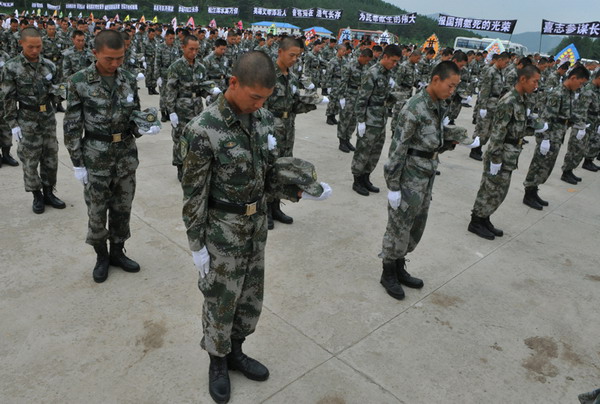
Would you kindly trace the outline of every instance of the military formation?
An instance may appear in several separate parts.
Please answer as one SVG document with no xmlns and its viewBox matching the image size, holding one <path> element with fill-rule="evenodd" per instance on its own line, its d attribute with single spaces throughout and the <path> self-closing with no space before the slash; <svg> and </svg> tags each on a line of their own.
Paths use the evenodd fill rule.
<svg viewBox="0 0 600 404">
<path fill-rule="evenodd" d="M 560 179 L 574 186 L 583 180 L 574 173 L 578 166 L 597 173 L 600 148 L 600 75 L 597 64 L 565 63 L 537 55 L 520 57 L 507 52 L 496 54 L 371 42 L 368 37 L 357 41 L 298 37 L 281 34 L 98 19 L 8 18 L 0 33 L 0 110 L 0 165 L 22 166 L 25 191 L 33 194 L 32 212 L 42 214 L 47 206 L 63 210 L 67 204 L 57 197 L 58 144 L 55 115 L 64 112 L 63 131 L 75 178 L 81 184 L 88 215 L 87 242 L 97 254 L 91 277 L 99 284 L 107 280 L 111 265 L 132 273 L 140 271 L 140 264 L 125 255 L 124 243 L 131 237 L 130 217 L 137 184 L 138 152 L 136 144 L 142 136 L 159 134 L 163 123 L 169 122 L 172 141 L 171 159 L 183 192 L 183 215 L 193 262 L 199 273 L 198 287 L 204 296 L 202 348 L 210 354 L 209 393 L 216 402 L 228 402 L 230 394 L 229 370 L 238 370 L 251 380 L 264 381 L 270 376 L 266 366 L 242 352 L 242 344 L 255 330 L 262 308 L 266 236 L 277 222 L 290 225 L 295 221 L 282 211 L 282 201 L 325 200 L 332 194 L 331 186 L 318 180 L 314 165 L 294 156 L 297 114 L 314 113 L 318 104 L 326 104 L 324 122 L 335 125 L 341 153 L 353 153 L 350 164 L 353 191 L 366 197 L 381 190 L 370 180 L 379 163 L 389 127 L 392 141 L 383 168 L 387 190 L 388 218 L 379 257 L 382 261 L 381 285 L 393 299 L 405 298 L 403 287 L 422 288 L 425 282 L 407 272 L 407 255 L 415 250 L 424 233 L 440 156 L 460 145 L 471 149 L 469 157 L 483 163 L 483 171 L 467 230 L 490 241 L 505 234 L 490 220 L 507 196 L 512 176 L 528 136 L 535 150 L 525 179 L 523 204 L 539 211 L 550 204 L 539 196 L 540 187 L 550 178 L 562 144 L 568 144 Z M 458 116 L 471 108 L 475 131 L 471 134 L 455 124 Z M 145 86 L 157 107 L 140 110 L 139 87 Z M 14 146 L 20 163 L 10 153 Z"/>
</svg>

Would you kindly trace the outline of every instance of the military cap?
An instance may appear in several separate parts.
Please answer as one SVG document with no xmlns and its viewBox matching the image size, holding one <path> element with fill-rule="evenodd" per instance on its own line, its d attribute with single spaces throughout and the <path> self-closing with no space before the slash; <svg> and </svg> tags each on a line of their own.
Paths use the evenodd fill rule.
<svg viewBox="0 0 600 404">
<path fill-rule="evenodd" d="M 304 191 L 308 194 L 319 197 L 323 192 L 323 188 L 317 180 L 317 175 L 313 164 L 305 160 L 292 157 L 282 157 L 277 159 L 270 170 L 268 180 L 270 189 L 281 190 L 290 197 L 284 199 L 295 200 L 294 195 L 297 195 L 298 191 Z"/>
<path fill-rule="evenodd" d="M 49 93 L 56 96 L 60 97 L 61 99 L 65 99 L 67 98 L 66 93 L 66 86 L 63 82 L 59 84 L 53 84 L 50 86 Z"/>
<path fill-rule="evenodd" d="M 316 92 L 314 93 L 310 94 L 304 94 L 299 96 L 300 101 L 305 104 L 309 104 L 316 105 L 320 104 L 323 100 L 323 97 L 319 96 Z"/>
<path fill-rule="evenodd" d="M 134 122 L 141 131 L 148 131 L 152 126 L 156 126 L 161 127 L 161 122 L 157 119 L 158 113 L 157 109 L 153 106 L 142 111 L 133 111 L 130 120 Z"/>
<path fill-rule="evenodd" d="M 459 144 L 468 145 L 472 144 L 473 140 L 472 138 L 468 136 L 466 128 L 455 126 L 457 127 L 450 127 L 444 126 L 444 141 L 451 141 Z"/>
</svg>

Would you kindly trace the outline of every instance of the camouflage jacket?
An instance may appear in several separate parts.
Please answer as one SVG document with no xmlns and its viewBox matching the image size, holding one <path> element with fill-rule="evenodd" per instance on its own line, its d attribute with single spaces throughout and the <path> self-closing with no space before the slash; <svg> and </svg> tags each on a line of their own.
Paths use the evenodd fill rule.
<svg viewBox="0 0 600 404">
<path fill-rule="evenodd" d="M 574 126 L 581 128 L 585 127 L 589 123 L 597 123 L 600 116 L 600 87 L 595 86 L 591 80 L 580 90 L 579 96 L 574 103 Z"/>
<path fill-rule="evenodd" d="M 155 76 L 155 79 L 161 78 L 166 81 L 168 69 L 172 63 L 180 57 L 181 57 L 181 49 L 174 44 L 172 46 L 168 46 L 163 43 L 158 45 L 156 49 L 155 60 L 155 68 L 154 72 Z"/>
<path fill-rule="evenodd" d="M 70 28 L 66 31 L 61 30 L 63 29 L 58 29 L 56 35 L 59 39 L 59 40 L 62 44 L 62 49 L 65 50 L 71 47 L 73 47 L 72 32 L 73 32 L 72 28 Z"/>
<path fill-rule="evenodd" d="M 361 84 L 357 98 L 355 110 L 357 122 L 363 122 L 370 126 L 380 127 L 384 127 L 387 120 L 387 104 L 392 89 L 390 85 L 390 80 L 392 73 L 388 70 L 380 63 L 378 63 L 367 70 L 362 77 Z"/>
<path fill-rule="evenodd" d="M 140 54 L 135 44 L 132 42 L 125 52 L 124 59 L 123 63 L 121 67 L 126 70 L 133 74 L 137 74 L 137 70 L 141 63 L 141 57 L 143 57 L 143 54 Z"/>
<path fill-rule="evenodd" d="M 137 150 L 134 136 L 137 136 L 137 128 L 130 120 L 133 111 L 140 110 L 136 78 L 130 73 L 119 68 L 116 73 L 114 86 L 112 90 L 100 76 L 95 64 L 72 75 L 67 81 L 67 107 L 63 122 L 64 141 L 74 167 L 86 167 L 89 172 L 99 176 L 123 176 L 135 171 L 138 165 Z M 116 143 L 88 138 L 82 138 L 84 133 L 110 138 L 112 134 L 121 133 L 124 140 Z"/>
<path fill-rule="evenodd" d="M 6 36 L 7 40 L 7 45 L 6 45 L 8 49 L 7 52 L 10 56 L 14 57 L 18 55 L 22 50 L 22 49 L 19 43 L 20 37 L 20 31 L 18 30 L 14 32 L 13 32 L 9 30 Z"/>
<path fill-rule="evenodd" d="M 420 61 L 417 63 L 418 77 L 419 82 L 425 83 L 429 83 L 432 69 L 432 58 L 431 60 L 426 57 L 422 57 Z"/>
<path fill-rule="evenodd" d="M 333 47 L 327 46 L 321 50 L 320 55 L 321 59 L 323 60 L 325 64 L 329 64 L 329 63 L 332 59 L 336 57 L 337 49 L 336 51 L 336 46 Z"/>
<path fill-rule="evenodd" d="M 557 71 L 551 71 L 547 76 L 547 78 L 545 82 L 545 90 L 547 91 L 559 86 L 562 82 L 563 76 L 559 75 Z M 547 69 L 545 70 L 549 70 L 551 69 Z"/>
<path fill-rule="evenodd" d="M 146 59 L 147 64 L 149 65 L 154 62 L 158 44 L 156 40 L 151 40 L 146 37 L 143 47 L 144 53 L 144 55 Z"/>
<path fill-rule="evenodd" d="M 233 64 L 241 54 L 241 50 L 239 46 L 236 44 L 232 44 L 234 45 L 227 45 L 226 50 L 224 55 L 226 59 L 228 69 L 230 70 Z"/>
<path fill-rule="evenodd" d="M 205 67 L 196 59 L 192 67 L 184 56 L 174 62 L 168 69 L 167 80 L 167 89 L 165 97 L 165 105 L 169 113 L 177 113 L 179 120 L 182 124 L 186 123 L 201 112 L 203 109 L 202 97 L 208 96 L 211 89 L 215 87 L 214 82 L 208 80 Z"/>
<path fill-rule="evenodd" d="M 550 139 L 552 133 L 555 129 L 559 131 L 574 123 L 575 119 L 573 106 L 575 101 L 575 93 L 562 85 L 557 86 L 546 93 L 546 98 L 545 103 L 540 115 L 540 119 L 547 123 L 550 129 L 542 134 L 544 139 Z"/>
<path fill-rule="evenodd" d="M 471 79 L 469 70 L 466 66 L 460 69 L 460 81 L 456 89 L 454 94 L 465 100 L 469 95 L 469 86 Z"/>
<path fill-rule="evenodd" d="M 226 81 L 229 76 L 229 64 L 227 60 L 226 56 L 217 57 L 215 53 L 212 52 L 204 59 L 203 64 L 206 68 L 208 77 L 208 79 L 215 81 L 218 87 L 223 90 L 226 88 Z"/>
<path fill-rule="evenodd" d="M 497 105 L 491 128 L 489 143 L 486 153 L 487 158 L 494 164 L 502 163 L 502 169 L 511 171 L 517 169 L 518 159 L 522 149 L 522 145 L 517 143 L 526 135 L 527 119 L 527 97 L 520 94 L 513 88 L 510 92 L 503 96 L 499 101 Z"/>
<path fill-rule="evenodd" d="M 505 88 L 505 84 L 503 73 L 495 66 L 491 66 L 488 70 L 483 78 L 480 86 L 479 101 L 479 105 L 481 109 L 487 109 L 492 110 L 494 109 L 499 98 L 502 97 Z"/>
<path fill-rule="evenodd" d="M 340 82 L 342 78 L 342 69 L 344 65 L 345 61 L 343 58 L 334 57 L 329 61 L 324 79 L 327 83 L 327 87 L 332 89 L 333 94 L 339 94 L 340 87 L 339 89 Z"/>
<path fill-rule="evenodd" d="M 55 100 L 52 90 L 53 86 L 59 84 L 56 75 L 56 67 L 51 61 L 40 56 L 38 63 L 31 63 L 21 54 L 7 61 L 4 66 L 2 75 L 1 92 L 5 96 L 4 113 L 4 119 L 10 128 L 21 126 L 23 122 L 47 119 L 50 114 L 54 119 L 54 112 L 51 102 Z M 20 106 L 33 108 L 39 107 L 40 111 L 31 111 Z M 40 110 L 45 108 L 46 112 Z"/>
<path fill-rule="evenodd" d="M 63 77 L 67 78 L 73 74 L 95 63 L 95 58 L 93 54 L 89 49 L 85 48 L 81 51 L 76 50 L 74 47 L 72 47 L 63 52 Z"/>
<path fill-rule="evenodd" d="M 340 98 L 350 97 L 355 98 L 358 93 L 361 83 L 362 76 L 365 72 L 367 68 L 366 65 L 362 65 L 355 59 L 349 63 L 342 66 L 342 77 L 339 86 L 339 90 Z"/>
<path fill-rule="evenodd" d="M 181 138 L 182 155 L 184 159 L 182 185 L 184 197 L 183 202 L 183 220 L 186 226 L 189 245 L 192 251 L 198 251 L 204 247 L 207 235 L 208 207 L 209 198 L 237 204 L 246 204 L 259 200 L 259 212 L 265 212 L 265 201 L 263 197 L 267 172 L 274 158 L 268 148 L 268 135 L 273 133 L 273 116 L 262 108 L 250 115 L 250 128 L 245 127 L 224 96 L 220 95 L 215 102 L 186 125 Z M 251 220 L 248 216 L 231 214 L 216 210 L 221 220 L 237 222 Z M 252 235 L 228 234 L 221 234 L 217 237 L 247 237 L 251 239 Z"/>
<path fill-rule="evenodd" d="M 299 90 L 299 81 L 296 75 L 289 71 L 287 75 L 283 74 L 277 63 L 275 66 L 276 74 L 276 84 L 273 92 L 264 104 L 264 108 L 270 111 L 278 118 L 287 113 L 288 119 L 294 119 L 295 114 L 308 112 L 317 108 L 313 105 L 302 103 Z"/>
<path fill-rule="evenodd" d="M 321 75 L 321 60 L 319 54 L 314 53 L 314 51 L 310 51 L 305 54 L 303 59 L 304 63 L 303 70 L 305 75 L 311 78 L 316 86 L 319 84 L 319 79 Z"/>
<path fill-rule="evenodd" d="M 62 59 L 63 44 L 58 35 L 55 35 L 54 39 L 47 36 L 43 37 L 43 46 L 42 50 L 44 57 L 50 60 L 54 63 L 57 64 L 61 63 L 61 68 L 63 64 L 59 61 Z"/>
<path fill-rule="evenodd" d="M 394 90 L 408 96 L 412 95 L 412 90 L 415 82 L 418 82 L 417 65 L 411 63 L 408 60 L 400 64 L 394 78 L 395 82 L 395 86 Z"/>
<path fill-rule="evenodd" d="M 253 49 L 255 50 L 264 52 L 266 54 L 275 62 L 278 56 L 277 46 L 273 45 L 270 47 L 265 45 L 263 46 L 257 46 Z"/>
<path fill-rule="evenodd" d="M 511 65 L 504 69 L 503 75 L 505 76 L 505 85 L 510 88 L 514 87 L 514 86 L 517 82 L 517 69 L 515 65 L 511 63 Z"/>
</svg>

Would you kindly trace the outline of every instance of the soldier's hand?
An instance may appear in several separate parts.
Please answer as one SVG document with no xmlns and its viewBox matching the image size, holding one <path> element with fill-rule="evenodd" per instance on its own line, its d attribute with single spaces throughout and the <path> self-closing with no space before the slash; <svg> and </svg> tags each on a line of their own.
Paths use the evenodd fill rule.
<svg viewBox="0 0 600 404">
<path fill-rule="evenodd" d="M 86 168 L 84 167 L 74 167 L 74 177 L 85 186 L 88 182 L 88 173 Z"/>
<path fill-rule="evenodd" d="M 209 273 L 210 267 L 210 258 L 206 246 L 199 251 L 192 251 L 192 253 L 194 264 L 198 270 L 202 279 Z"/>
<path fill-rule="evenodd" d="M 221 93 L 222 92 L 218 87 L 214 87 L 212 88 L 210 93 L 215 96 Z"/>
<path fill-rule="evenodd" d="M 151 126 L 148 131 L 145 131 L 139 130 L 139 133 L 142 135 L 155 135 L 159 133 L 160 131 L 160 127 L 158 126 Z"/>
<path fill-rule="evenodd" d="M 481 137 L 477 136 L 476 137 L 472 143 L 468 145 L 465 146 L 470 149 L 476 148 L 480 146 L 480 138 Z"/>
<path fill-rule="evenodd" d="M 388 191 L 388 200 L 389 204 L 392 209 L 397 210 L 401 203 L 402 195 L 401 196 L 401 191 Z"/>
<path fill-rule="evenodd" d="M 277 141 L 275 137 L 271 134 L 269 134 L 267 140 L 268 140 L 267 144 L 268 148 L 268 150 L 274 150 L 277 145 Z"/>
<path fill-rule="evenodd" d="M 321 104 L 324 104 L 329 103 L 329 98 L 327 96 L 323 96 L 323 100 L 322 98 Z"/>
<path fill-rule="evenodd" d="M 21 129 L 18 125 L 17 127 L 11 129 L 13 141 L 17 143 L 19 143 L 22 139 L 22 134 Z"/>
<path fill-rule="evenodd" d="M 479 113 L 481 118 L 483 119 L 485 118 L 487 114 L 487 110 L 485 109 L 480 109 Z"/>
<path fill-rule="evenodd" d="M 495 164 L 491 162 L 490 163 L 490 175 L 494 176 L 497 175 L 501 168 L 503 163 Z"/>
<path fill-rule="evenodd" d="M 140 72 L 136 77 L 137 80 L 140 81 L 144 79 L 145 78 L 144 74 Z"/>
<path fill-rule="evenodd" d="M 177 113 L 173 112 L 174 113 L 169 114 L 170 121 L 172 126 L 175 128 L 178 126 L 179 122 L 178 116 Z"/>
<path fill-rule="evenodd" d="M 391 87 L 393 88 L 395 85 L 396 84 L 394 79 L 392 78 L 390 78 L 389 81 L 390 88 Z"/>
<path fill-rule="evenodd" d="M 311 81 L 310 85 L 305 89 L 310 90 L 312 90 L 316 87 L 315 86 Z"/>
<path fill-rule="evenodd" d="M 157 84 L 160 88 L 161 87 L 163 82 L 161 77 L 160 76 L 157 80 Z"/>
<path fill-rule="evenodd" d="M 443 126 L 447 126 L 450 122 L 449 116 L 448 118 L 447 116 L 445 117 L 444 118 L 442 122 Z"/>
<path fill-rule="evenodd" d="M 550 150 L 550 141 L 547 139 L 545 139 L 541 142 L 539 150 L 541 154 L 545 156 Z"/>
<path fill-rule="evenodd" d="M 144 60 L 142 63 L 142 65 L 144 69 L 147 69 L 147 64 Z"/>
<path fill-rule="evenodd" d="M 470 103 L 472 100 L 472 96 L 469 95 L 469 97 L 468 95 L 464 101 L 464 104 L 469 105 L 470 105 Z"/>
<path fill-rule="evenodd" d="M 357 126 L 357 134 L 359 137 L 363 137 L 366 131 L 366 124 L 363 122 L 359 122 Z"/>
<path fill-rule="evenodd" d="M 576 135 L 577 140 L 582 140 L 585 135 L 586 131 L 585 129 L 579 129 Z"/>
<path fill-rule="evenodd" d="M 308 194 L 304 191 L 300 194 L 302 199 L 311 200 L 321 201 L 326 199 L 330 197 L 332 193 L 332 189 L 327 183 L 321 182 L 320 183 L 321 187 L 322 185 L 323 190 L 322 194 L 319 196 L 315 196 Z"/>
<path fill-rule="evenodd" d="M 543 133 L 549 129 L 548 125 L 545 121 L 544 124 L 543 128 L 535 130 L 534 132 L 537 133 Z"/>
<path fill-rule="evenodd" d="M 345 107 L 346 102 L 345 98 L 341 98 L 339 102 L 340 102 L 341 109 L 344 109 Z"/>
<path fill-rule="evenodd" d="M 597 133 L 600 134 L 600 124 L 597 129 Z"/>
</svg>

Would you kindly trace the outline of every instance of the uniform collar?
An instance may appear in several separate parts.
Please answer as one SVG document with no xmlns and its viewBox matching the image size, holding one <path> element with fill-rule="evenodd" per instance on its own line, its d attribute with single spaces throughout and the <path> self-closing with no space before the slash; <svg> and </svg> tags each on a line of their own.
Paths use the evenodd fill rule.
<svg viewBox="0 0 600 404">
<path fill-rule="evenodd" d="M 100 82 L 101 81 L 101 77 L 96 67 L 96 66 L 95 62 L 93 64 L 86 68 L 86 75 L 88 83 Z M 115 82 L 120 82 L 125 81 L 122 70 L 121 68 L 118 68 L 115 75 Z"/>
<path fill-rule="evenodd" d="M 237 123 L 241 123 L 238 116 L 234 111 L 232 107 L 225 97 L 223 93 L 219 95 L 217 101 L 218 107 L 221 114 L 226 125 L 230 128 Z M 258 111 L 257 111 L 249 115 L 256 119 Z"/>
</svg>

